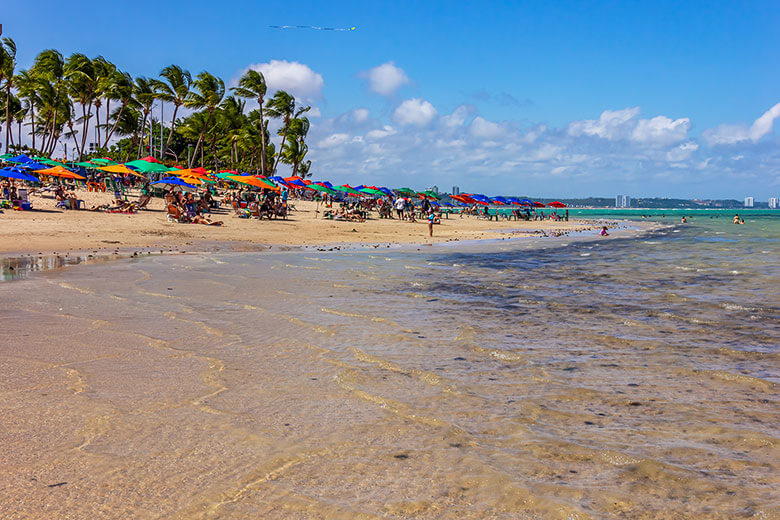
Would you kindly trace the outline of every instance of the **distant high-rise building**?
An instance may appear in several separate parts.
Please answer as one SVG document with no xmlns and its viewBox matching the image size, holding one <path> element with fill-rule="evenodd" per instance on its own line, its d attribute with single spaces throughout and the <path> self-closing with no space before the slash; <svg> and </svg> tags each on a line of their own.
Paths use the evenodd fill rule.
<svg viewBox="0 0 780 520">
<path fill-rule="evenodd" d="M 778 198 L 774 197 L 773 197 L 769 199 L 768 204 L 769 208 L 772 209 L 777 209 L 778 207 Z"/>
<path fill-rule="evenodd" d="M 437 194 L 439 193 L 439 190 L 437 185 L 433 185 L 430 190 Z"/>
<path fill-rule="evenodd" d="M 452 194 L 455 195 L 459 195 L 460 193 L 459 187 L 457 186 L 453 186 L 452 189 Z"/>
<path fill-rule="evenodd" d="M 745 197 L 744 202 L 744 207 L 746 208 L 750 208 L 754 207 L 754 198 L 752 197 Z"/>
<path fill-rule="evenodd" d="M 624 195 L 618 195 L 617 197 L 616 195 L 616 200 L 615 207 L 618 208 L 630 208 L 631 206 L 631 200 L 630 196 Z"/>
</svg>

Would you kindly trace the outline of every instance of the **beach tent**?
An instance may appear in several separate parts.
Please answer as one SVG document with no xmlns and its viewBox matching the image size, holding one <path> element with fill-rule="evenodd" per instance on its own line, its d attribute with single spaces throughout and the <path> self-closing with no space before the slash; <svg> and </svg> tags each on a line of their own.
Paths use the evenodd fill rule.
<svg viewBox="0 0 780 520">
<path fill-rule="evenodd" d="M 187 183 L 180 179 L 175 177 L 168 177 L 152 183 L 150 184 L 156 187 L 162 188 L 166 190 L 170 189 L 177 190 L 192 192 L 197 191 L 197 187 L 191 184 Z"/>
<path fill-rule="evenodd" d="M 19 169 L 11 168 L 4 168 L 0 170 L 0 177 L 4 177 L 8 178 L 33 182 L 40 182 L 39 179 Z"/>
</svg>

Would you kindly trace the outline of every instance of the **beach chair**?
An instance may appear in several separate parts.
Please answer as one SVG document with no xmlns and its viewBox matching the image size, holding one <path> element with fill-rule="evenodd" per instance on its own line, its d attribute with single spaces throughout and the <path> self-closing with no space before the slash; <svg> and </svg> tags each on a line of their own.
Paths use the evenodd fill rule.
<svg viewBox="0 0 780 520">
<path fill-rule="evenodd" d="M 151 195 L 144 195 L 139 198 L 139 199 L 135 204 L 135 210 L 143 209 L 147 208 L 146 207 L 149 203 L 151 199 Z"/>
</svg>

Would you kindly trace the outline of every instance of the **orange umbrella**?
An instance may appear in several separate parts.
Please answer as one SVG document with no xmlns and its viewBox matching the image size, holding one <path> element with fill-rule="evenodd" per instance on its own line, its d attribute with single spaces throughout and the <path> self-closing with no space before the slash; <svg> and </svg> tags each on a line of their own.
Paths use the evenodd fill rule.
<svg viewBox="0 0 780 520">
<path fill-rule="evenodd" d="M 184 182 L 195 185 L 200 185 L 204 184 L 200 177 L 191 176 L 185 175 L 180 176 L 180 177 Z"/>
<path fill-rule="evenodd" d="M 56 166 L 49 168 L 40 170 L 36 170 L 35 173 L 52 176 L 82 180 L 86 180 L 86 178 L 67 169 L 61 166 Z"/>
<path fill-rule="evenodd" d="M 97 168 L 100 170 L 105 171 L 111 173 L 124 174 L 128 174 L 136 176 L 145 179 L 147 177 L 143 175 L 122 164 L 116 164 Z"/>
<path fill-rule="evenodd" d="M 227 178 L 238 182 L 256 187 L 275 190 L 279 192 L 279 188 L 267 181 L 251 176 L 238 176 L 232 175 Z"/>
<path fill-rule="evenodd" d="M 211 179 L 198 169 L 185 169 L 183 170 L 175 170 L 167 171 L 166 174 L 176 175 L 182 177 L 190 177 L 206 179 Z"/>
</svg>

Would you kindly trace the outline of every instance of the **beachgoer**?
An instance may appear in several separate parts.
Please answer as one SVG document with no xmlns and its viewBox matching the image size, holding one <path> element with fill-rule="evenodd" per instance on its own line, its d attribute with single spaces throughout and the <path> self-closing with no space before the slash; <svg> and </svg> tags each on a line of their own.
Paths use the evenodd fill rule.
<svg viewBox="0 0 780 520">
<path fill-rule="evenodd" d="M 745 224 L 745 223 L 744 219 L 740 219 L 740 223 L 739 221 L 740 224 Z"/>
<path fill-rule="evenodd" d="M 682 225 L 683 224 L 687 223 L 687 220 L 685 216 L 682 216 L 681 221 Z"/>
<path fill-rule="evenodd" d="M 395 207 L 397 214 L 398 219 L 401 220 L 403 219 L 403 211 L 406 204 L 403 198 L 402 197 L 398 197 L 395 201 Z"/>
<path fill-rule="evenodd" d="M 607 227 L 605 226 L 603 226 L 599 234 L 602 236 L 609 236 L 609 234 L 607 231 Z"/>
<path fill-rule="evenodd" d="M 433 237 L 433 225 L 436 217 L 434 211 L 431 209 L 428 214 L 428 221 L 429 237 Z"/>
<path fill-rule="evenodd" d="M 735 214 L 734 218 L 733 219 L 733 223 L 735 224 L 739 224 L 740 222 L 740 218 L 738 214 Z"/>
</svg>

